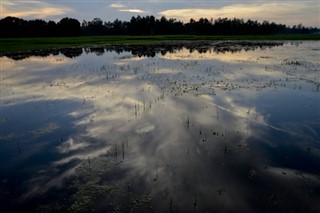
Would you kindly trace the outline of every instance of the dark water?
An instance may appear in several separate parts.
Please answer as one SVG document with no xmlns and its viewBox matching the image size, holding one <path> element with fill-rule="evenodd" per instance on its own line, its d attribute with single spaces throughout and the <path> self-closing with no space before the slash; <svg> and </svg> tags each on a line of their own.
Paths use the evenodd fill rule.
<svg viewBox="0 0 320 213">
<path fill-rule="evenodd" d="M 167 44 L 148 46 L 115 46 L 56 50 L 2 55 L 1 61 L 0 204 L 0 212 L 231 212 L 320 212 L 320 64 L 319 60 L 320 42 L 234 42 Z"/>
</svg>

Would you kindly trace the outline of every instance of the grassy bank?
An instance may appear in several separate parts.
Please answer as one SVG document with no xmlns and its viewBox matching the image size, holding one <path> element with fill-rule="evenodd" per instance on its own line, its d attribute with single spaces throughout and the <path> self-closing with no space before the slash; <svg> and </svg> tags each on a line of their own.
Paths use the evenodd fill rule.
<svg viewBox="0 0 320 213">
<path fill-rule="evenodd" d="M 211 41 L 218 40 L 320 40 L 320 35 L 272 35 L 250 36 L 194 36 L 190 35 L 164 36 L 160 36 L 108 36 L 68 37 L 46 38 L 0 38 L 0 52 L 30 51 L 34 50 L 56 48 L 77 47 L 94 45 L 113 44 L 147 44 L 164 41 L 181 40 L 213 40 Z"/>
</svg>

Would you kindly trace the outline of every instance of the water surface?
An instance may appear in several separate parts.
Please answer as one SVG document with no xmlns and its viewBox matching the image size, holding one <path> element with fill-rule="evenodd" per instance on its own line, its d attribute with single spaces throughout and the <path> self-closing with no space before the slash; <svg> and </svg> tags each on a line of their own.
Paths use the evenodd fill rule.
<svg viewBox="0 0 320 213">
<path fill-rule="evenodd" d="M 1 59 L 0 174 L 0 209 L 4 211 L 41 212 L 214 212 L 320 212 L 320 81 L 319 58 L 320 42 L 303 42 L 219 42 L 207 44 L 183 44 L 143 46 L 115 46 L 69 49 L 2 55 Z"/>
</svg>

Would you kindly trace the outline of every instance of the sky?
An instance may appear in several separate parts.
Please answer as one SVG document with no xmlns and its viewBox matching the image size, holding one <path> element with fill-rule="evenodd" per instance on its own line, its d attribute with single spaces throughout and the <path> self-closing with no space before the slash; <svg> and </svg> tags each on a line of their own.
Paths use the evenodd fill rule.
<svg viewBox="0 0 320 213">
<path fill-rule="evenodd" d="M 32 19 L 41 19 L 58 21 L 65 17 L 77 18 L 81 23 L 83 20 L 90 21 L 94 18 L 100 18 L 104 21 L 114 21 L 115 19 L 128 20 L 133 16 L 143 16 L 152 15 L 158 18 L 164 16 L 186 22 L 193 18 L 197 20 L 202 17 L 210 19 L 225 18 L 242 18 L 245 20 L 249 19 L 261 21 L 267 20 L 267 21 L 285 24 L 291 26 L 301 24 L 305 26 L 320 27 L 320 0 L 277 0 L 279 1 L 266 0 L 186 0 L 90 0 L 1 0 L 0 10 L 0 17 L 13 16 L 29 20 Z"/>
</svg>

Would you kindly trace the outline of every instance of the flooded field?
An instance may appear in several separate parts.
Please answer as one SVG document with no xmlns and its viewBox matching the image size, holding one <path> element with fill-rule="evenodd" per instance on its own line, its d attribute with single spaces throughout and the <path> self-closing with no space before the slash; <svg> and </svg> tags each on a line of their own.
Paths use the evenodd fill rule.
<svg viewBox="0 0 320 213">
<path fill-rule="evenodd" d="M 79 48 L 1 55 L 0 175 L 0 212 L 235 212 L 320 212 L 320 42 L 247 42 L 183 43 L 142 46 L 115 46 Z"/>
</svg>

